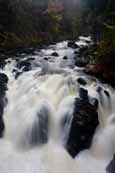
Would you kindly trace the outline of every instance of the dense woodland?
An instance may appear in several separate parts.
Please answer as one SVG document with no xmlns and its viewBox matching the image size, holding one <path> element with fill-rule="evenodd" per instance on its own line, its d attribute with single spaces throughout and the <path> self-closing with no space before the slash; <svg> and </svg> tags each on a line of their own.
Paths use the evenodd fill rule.
<svg viewBox="0 0 115 173">
<path fill-rule="evenodd" d="M 93 56 L 96 63 L 100 63 L 106 65 L 110 64 L 114 69 L 115 59 L 115 1 L 113 0 L 69 0 L 0 0 L 0 47 L 3 51 L 3 49 L 13 49 L 19 47 L 25 47 L 37 45 L 42 44 L 48 44 L 63 40 L 75 40 L 80 35 L 91 35 L 96 45 L 93 52 Z"/>
<path fill-rule="evenodd" d="M 97 23 L 101 22 L 106 21 L 114 26 L 114 20 L 115 4 L 114 0 L 70 0 L 72 1 L 66 0 L 41 0 L 43 1 L 37 0 L 0 0 L 0 47 L 9 47 L 7 48 L 18 46 L 35 44 L 41 42 L 52 42 L 61 40 L 66 39 L 76 39 L 80 35 L 93 35 L 95 40 L 100 39 L 102 32 L 102 27 Z"/>
</svg>

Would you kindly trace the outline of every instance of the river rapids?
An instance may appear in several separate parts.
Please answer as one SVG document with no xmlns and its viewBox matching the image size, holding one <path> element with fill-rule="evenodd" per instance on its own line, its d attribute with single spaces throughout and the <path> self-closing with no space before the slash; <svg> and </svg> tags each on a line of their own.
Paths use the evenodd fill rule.
<svg viewBox="0 0 115 173">
<path fill-rule="evenodd" d="M 112 158 L 115 151 L 115 92 L 113 88 L 107 84 L 103 84 L 96 78 L 84 74 L 83 69 L 75 66 L 74 49 L 67 47 L 67 41 L 55 44 L 46 48 L 36 51 L 34 55 L 25 55 L 23 54 L 23 60 L 34 58 L 31 63 L 32 68 L 26 72 L 21 73 L 22 68 L 20 71 L 21 75 L 16 79 L 13 70 L 16 69 L 16 58 L 18 59 L 22 58 L 20 56 L 13 59 L 11 58 L 6 60 L 5 68 L 0 70 L 0 72 L 4 73 L 9 77 L 8 88 L 6 95 L 8 102 L 4 109 L 3 120 L 4 120 L 5 128 L 4 137 L 0 139 L 0 173 L 106 173 L 106 167 Z M 81 85 L 76 81 L 80 76 L 88 83 L 83 88 L 87 89 L 90 97 L 94 97 L 98 99 L 99 103 L 98 113 L 99 123 L 94 135 L 91 147 L 89 149 L 81 151 L 74 159 L 69 155 L 65 148 L 65 144 L 68 138 L 71 124 L 74 104 L 74 100 L 78 95 L 78 91 Z M 77 43 L 80 47 L 88 44 L 86 41 L 91 39 L 89 37 L 81 37 Z M 101 87 L 109 93 L 110 97 L 103 93 L 100 97 L 96 90 L 99 85 Z M 61 127 L 61 122 L 66 113 L 70 117 L 64 128 Z M 55 50 L 60 55 L 56 57 L 51 55 Z"/>
</svg>

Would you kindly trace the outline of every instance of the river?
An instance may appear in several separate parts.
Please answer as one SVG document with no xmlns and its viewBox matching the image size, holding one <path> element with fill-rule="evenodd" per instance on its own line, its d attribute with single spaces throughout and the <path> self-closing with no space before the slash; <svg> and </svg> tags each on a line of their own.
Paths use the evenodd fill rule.
<svg viewBox="0 0 115 173">
<path fill-rule="evenodd" d="M 4 68 L 0 70 L 0 72 L 4 73 L 9 77 L 8 88 L 6 95 L 8 102 L 5 108 L 3 117 L 5 125 L 5 130 L 4 137 L 0 139 L 0 173 L 106 173 L 106 167 L 112 158 L 115 151 L 115 134 L 114 136 L 115 128 L 115 92 L 113 88 L 107 84 L 103 84 L 96 78 L 84 74 L 83 69 L 75 66 L 74 53 L 74 49 L 67 47 L 67 41 L 55 44 L 46 48 L 36 51 L 34 55 L 23 55 L 23 60 L 34 58 L 31 62 L 32 68 L 26 72 L 24 72 L 15 80 L 15 74 L 11 71 L 15 71 L 17 62 L 16 59 L 6 59 L 7 62 Z M 70 155 L 69 155 L 64 146 L 68 138 L 72 117 L 62 131 L 61 120 L 67 112 L 71 118 L 74 104 L 74 100 L 78 95 L 78 91 L 81 85 L 76 81 L 81 76 L 88 84 L 82 88 L 88 89 L 89 96 L 96 97 L 99 101 L 98 116 L 99 114 L 99 124 L 94 135 L 92 144 L 90 148 L 79 153 L 74 160 Z M 110 97 L 109 99 L 103 92 L 101 101 L 96 89 L 100 86 L 109 93 Z M 91 38 L 82 38 L 77 43 L 81 46 L 87 44 L 86 40 Z M 50 56 L 55 50 L 60 56 Z M 62 58 L 66 56 L 68 58 Z M 21 58 L 17 56 L 16 58 Z"/>
</svg>

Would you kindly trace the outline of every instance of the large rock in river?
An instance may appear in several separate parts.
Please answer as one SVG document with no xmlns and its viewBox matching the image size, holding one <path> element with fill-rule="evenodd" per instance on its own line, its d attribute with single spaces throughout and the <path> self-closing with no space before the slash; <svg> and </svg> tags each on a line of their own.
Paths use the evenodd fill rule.
<svg viewBox="0 0 115 173">
<path fill-rule="evenodd" d="M 115 153 L 113 158 L 109 164 L 106 169 L 107 173 L 115 173 Z"/>
<path fill-rule="evenodd" d="M 14 71 L 12 71 L 15 75 L 15 79 L 17 79 L 23 72 L 27 72 L 31 70 L 32 69 L 31 62 L 31 61 L 35 59 L 32 58 L 28 58 L 28 59 L 20 61 L 17 61 L 16 68 L 12 70 Z"/>
<path fill-rule="evenodd" d="M 56 52 L 54 52 L 50 55 L 57 57 L 60 55 Z"/>
<path fill-rule="evenodd" d="M 21 71 L 25 72 L 31 70 L 31 63 L 27 60 L 22 60 L 24 61 L 19 61 L 16 66 L 18 69 L 24 69 Z"/>
<path fill-rule="evenodd" d="M 84 86 L 88 83 L 84 80 L 86 79 L 84 79 L 80 77 L 80 78 L 77 79 L 77 81 L 80 85 L 84 85 Z"/>
<path fill-rule="evenodd" d="M 74 107 L 73 118 L 70 130 L 70 132 L 66 147 L 68 152 L 69 152 L 72 157 L 74 157 L 81 151 L 90 147 L 92 140 L 94 134 L 97 126 L 99 122 L 98 123 L 98 119 L 97 106 L 94 105 L 89 102 L 88 93 L 88 91 L 82 88 L 80 88 L 79 94 L 80 98 L 76 98 L 75 100 Z"/>
<path fill-rule="evenodd" d="M 0 73 L 0 98 L 4 96 L 5 94 L 6 89 L 7 91 L 7 86 L 8 78 L 4 73 Z"/>
<path fill-rule="evenodd" d="M 0 137 L 4 136 L 3 135 L 4 130 L 5 126 L 3 120 L 4 106 L 5 108 L 6 102 L 5 93 L 7 89 L 7 86 L 8 78 L 4 73 L 0 73 Z"/>
<path fill-rule="evenodd" d="M 68 41 L 68 42 L 67 46 L 74 49 L 75 49 L 80 47 L 73 41 Z"/>
</svg>

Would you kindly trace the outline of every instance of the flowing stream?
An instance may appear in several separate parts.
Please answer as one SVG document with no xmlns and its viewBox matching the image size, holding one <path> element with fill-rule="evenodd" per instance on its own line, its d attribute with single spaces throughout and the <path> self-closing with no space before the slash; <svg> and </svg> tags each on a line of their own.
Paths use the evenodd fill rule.
<svg viewBox="0 0 115 173">
<path fill-rule="evenodd" d="M 6 94 L 8 101 L 7 107 L 6 105 L 3 116 L 5 125 L 5 132 L 4 136 L 0 141 L 0 173 L 106 173 L 106 167 L 112 158 L 115 151 L 115 92 L 113 88 L 105 84 L 101 84 L 96 78 L 88 76 L 83 73 L 83 68 L 79 68 L 74 66 L 75 61 L 74 56 L 74 50 L 67 47 L 67 42 L 65 41 L 49 47 L 47 49 L 43 49 L 35 52 L 35 55 L 23 55 L 23 59 L 34 58 L 32 62 L 32 68 L 30 71 L 22 73 L 16 80 L 15 75 L 12 71 L 16 66 L 16 59 L 8 59 L 5 68 L 0 72 L 4 72 L 9 78 L 8 87 Z M 84 88 L 88 89 L 89 96 L 96 97 L 99 101 L 99 107 L 98 111 L 99 119 L 99 125 L 95 133 L 90 149 L 82 151 L 73 160 L 64 147 L 68 137 L 71 124 L 74 102 L 75 98 L 78 97 L 78 91 L 80 84 L 76 81 L 80 77 L 86 80 L 87 84 Z M 100 86 L 109 93 L 110 97 L 108 98 L 104 91 L 100 96 L 96 90 L 98 86 Z M 61 127 L 61 122 L 65 115 L 69 115 L 69 119 L 64 128 Z M 91 38 L 85 38 L 81 37 L 80 41 L 76 42 L 81 46 L 87 44 L 86 40 Z M 58 57 L 50 56 L 55 50 L 59 55 Z M 69 58 L 62 58 L 65 56 Z"/>
</svg>

